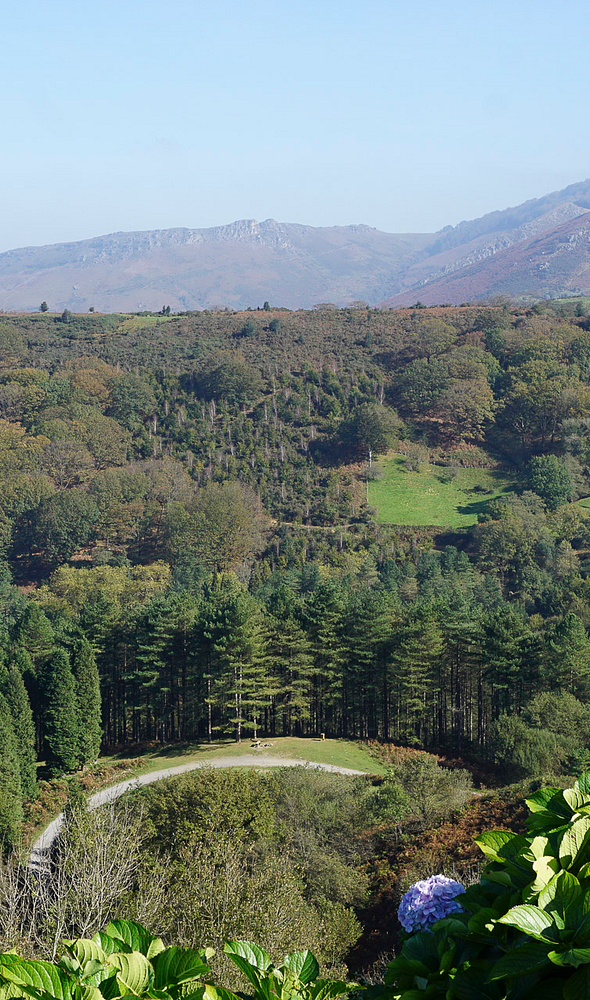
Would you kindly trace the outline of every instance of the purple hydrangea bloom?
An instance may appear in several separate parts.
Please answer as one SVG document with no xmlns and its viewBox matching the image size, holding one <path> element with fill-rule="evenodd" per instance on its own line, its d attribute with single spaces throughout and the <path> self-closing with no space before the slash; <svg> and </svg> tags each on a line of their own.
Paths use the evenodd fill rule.
<svg viewBox="0 0 590 1000">
<path fill-rule="evenodd" d="M 461 883 L 439 874 L 417 882 L 404 894 L 398 909 L 398 917 L 404 929 L 408 932 L 424 931 L 437 921 L 455 912 L 461 912 L 462 908 L 456 900 L 457 896 L 466 890 Z"/>
</svg>

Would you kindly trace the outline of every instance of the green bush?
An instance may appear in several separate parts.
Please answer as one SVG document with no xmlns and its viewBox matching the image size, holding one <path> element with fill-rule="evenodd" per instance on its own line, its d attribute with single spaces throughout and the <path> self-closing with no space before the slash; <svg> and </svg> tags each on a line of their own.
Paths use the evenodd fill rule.
<svg viewBox="0 0 590 1000">
<path fill-rule="evenodd" d="M 435 923 L 430 930 L 407 936 L 400 955 L 388 967 L 385 990 L 379 995 L 397 1000 L 418 1000 L 422 998 L 448 1000 L 580 1000 L 590 996 L 590 773 L 583 774 L 571 789 L 543 788 L 527 800 L 531 814 L 527 822 L 527 835 L 518 836 L 506 831 L 492 831 L 475 838 L 488 861 L 478 884 L 469 887 L 458 899 L 463 910 Z"/>
<path fill-rule="evenodd" d="M 403 790 L 402 794 L 407 798 L 407 814 L 412 826 L 424 829 L 444 820 L 466 805 L 473 793 L 472 778 L 468 771 L 461 769 L 453 770 L 441 767 L 433 755 L 420 752 L 406 757 L 390 769 L 390 775 L 396 785 Z"/>
</svg>

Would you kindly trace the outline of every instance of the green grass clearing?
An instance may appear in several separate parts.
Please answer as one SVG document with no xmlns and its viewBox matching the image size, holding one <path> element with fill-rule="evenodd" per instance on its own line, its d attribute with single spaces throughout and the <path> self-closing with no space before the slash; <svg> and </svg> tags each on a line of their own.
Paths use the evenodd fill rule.
<svg viewBox="0 0 590 1000">
<path fill-rule="evenodd" d="M 173 315 L 167 316 L 158 315 L 154 316 L 138 316 L 121 314 L 121 325 L 118 332 L 129 333 L 142 329 L 156 326 L 169 322 L 175 318 Z"/>
<path fill-rule="evenodd" d="M 564 296 L 550 300 L 551 304 L 558 303 L 556 304 L 574 305 L 581 304 L 582 308 L 586 311 L 590 308 L 590 296 L 583 295 L 579 296 Z"/>
<path fill-rule="evenodd" d="M 378 510 L 378 522 L 414 526 L 467 527 L 477 523 L 478 514 L 484 512 L 488 503 L 514 488 L 515 481 L 502 471 L 476 468 L 460 468 L 454 479 L 444 483 L 443 478 L 448 471 L 445 467 L 426 465 L 421 472 L 407 471 L 404 456 L 395 454 L 379 461 L 384 473 L 383 478 L 369 483 L 369 503 Z"/>
<path fill-rule="evenodd" d="M 261 742 L 273 743 L 264 753 L 272 756 L 298 759 L 303 762 L 325 763 L 375 774 L 386 774 L 386 768 L 374 758 L 366 747 L 354 741 L 331 739 L 322 740 L 311 738 L 283 737 L 265 739 Z M 216 741 L 210 744 L 206 743 L 177 744 L 139 754 L 146 760 L 146 765 L 133 773 L 133 777 L 154 771 L 187 763 L 239 756 L 252 754 L 250 739 L 245 739 L 239 744 L 232 740 Z M 133 756 L 128 750 L 118 756 L 100 758 L 102 764 L 122 758 L 128 759 Z"/>
</svg>

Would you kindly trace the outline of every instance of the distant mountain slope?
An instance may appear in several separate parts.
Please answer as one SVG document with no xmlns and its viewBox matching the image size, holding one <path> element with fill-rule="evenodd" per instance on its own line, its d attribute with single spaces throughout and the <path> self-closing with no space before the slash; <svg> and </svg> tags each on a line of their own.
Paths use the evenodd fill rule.
<svg viewBox="0 0 590 1000">
<path fill-rule="evenodd" d="M 388 306 L 411 304 L 419 299 L 426 304 L 458 303 L 495 294 L 547 296 L 590 291 L 590 179 L 568 188 L 433 234 L 389 234 L 364 225 L 320 228 L 296 224 L 247 220 L 209 229 L 177 229 L 113 234 L 79 242 L 18 249 L 0 254 L 0 310 L 33 310 L 45 299 L 52 309 L 115 311 L 156 310 L 167 304 L 174 310 L 201 309 L 223 306 L 240 309 L 267 301 L 291 308 L 307 308 L 322 300 L 343 306 L 356 299 Z"/>
<path fill-rule="evenodd" d="M 533 238 L 520 241 L 487 257 L 386 299 L 381 305 L 392 307 L 411 304 L 418 300 L 428 305 L 482 300 L 499 294 L 517 297 L 546 298 L 557 295 L 590 294 L 590 211 L 585 213 Z"/>
<path fill-rule="evenodd" d="M 92 306 L 101 311 L 158 309 L 166 303 L 174 310 L 201 309 L 222 305 L 237 308 L 260 305 L 266 300 L 291 308 L 308 307 L 322 300 L 343 304 L 361 298 L 374 302 L 402 286 L 392 280 L 435 236 L 387 234 L 363 225 L 324 228 L 278 223 L 271 219 L 259 224 L 250 220 L 205 230 L 175 229 L 151 232 L 117 233 L 76 243 L 13 250 L 0 255 L 0 309 L 35 309 L 43 299 L 54 309 L 86 310 Z"/>
</svg>

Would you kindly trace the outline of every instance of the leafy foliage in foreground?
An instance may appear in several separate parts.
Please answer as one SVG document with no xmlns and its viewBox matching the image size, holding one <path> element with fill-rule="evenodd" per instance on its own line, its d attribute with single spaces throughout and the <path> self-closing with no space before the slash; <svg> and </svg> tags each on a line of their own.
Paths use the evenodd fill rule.
<svg viewBox="0 0 590 1000">
<path fill-rule="evenodd" d="M 459 898 L 463 911 L 437 922 L 432 930 L 408 936 L 400 956 L 389 965 L 386 980 L 391 1000 L 417 1000 L 422 997 L 460 1000 L 578 1000 L 590 996 L 590 772 L 581 776 L 572 789 L 544 788 L 526 800 L 531 812 L 526 836 L 517 836 L 505 831 L 490 831 L 476 839 L 489 862 L 478 884 L 468 888 Z"/>
<path fill-rule="evenodd" d="M 350 991 L 347 983 L 319 978 L 319 965 L 310 951 L 296 951 L 286 956 L 281 966 L 275 967 L 264 950 L 246 941 L 227 941 L 223 950 L 254 988 L 253 994 L 236 994 L 209 984 L 209 959 L 215 954 L 210 947 L 196 950 L 165 946 L 161 939 L 152 935 L 140 924 L 130 921 L 115 920 L 91 939 L 63 940 L 61 954 L 55 963 L 22 959 L 12 953 L 0 955 L 0 1000 L 19 997 L 36 1000 L 115 1000 L 119 998 L 141 997 L 157 1000 L 242 1000 L 249 996 L 254 1000 L 290 1000 L 296 996 L 304 1000 L 332 1000 Z"/>
<path fill-rule="evenodd" d="M 460 897 L 461 911 L 436 922 L 431 929 L 408 936 L 399 957 L 389 964 L 384 987 L 374 987 L 366 992 L 375 1000 L 581 1000 L 590 996 L 590 773 L 585 773 L 571 789 L 544 788 L 526 800 L 531 813 L 524 836 L 496 830 L 479 836 L 477 842 L 489 861 L 478 884 L 469 887 Z M 360 988 L 344 981 L 319 979 L 319 963 L 309 951 L 292 952 L 276 967 L 263 949 L 246 941 L 226 941 L 223 951 L 253 987 L 253 993 L 236 993 L 211 983 L 209 964 L 213 949 L 168 948 L 139 923 L 115 920 L 91 939 L 64 941 L 56 963 L 24 960 L 13 953 L 0 955 L 0 1000 L 16 997 L 39 1000 L 116 1000 L 129 997 L 178 1000 L 334 1000 Z"/>
</svg>

